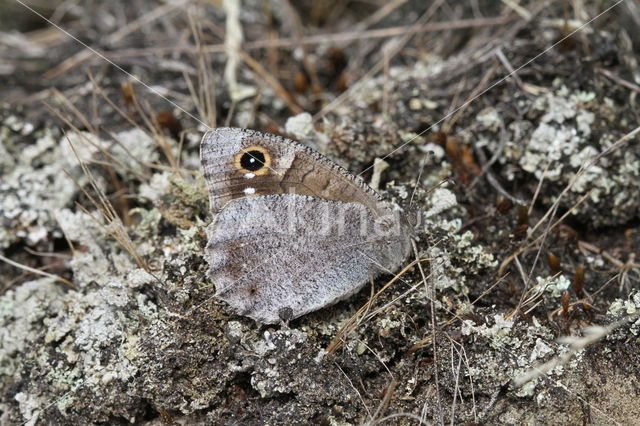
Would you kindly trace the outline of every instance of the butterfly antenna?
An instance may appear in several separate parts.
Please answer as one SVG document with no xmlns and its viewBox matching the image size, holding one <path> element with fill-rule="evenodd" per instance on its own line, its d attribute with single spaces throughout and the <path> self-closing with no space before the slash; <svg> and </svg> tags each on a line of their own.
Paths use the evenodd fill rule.
<svg viewBox="0 0 640 426">
<path fill-rule="evenodd" d="M 416 192 L 418 188 L 421 184 L 421 178 L 426 162 L 424 158 L 420 161 L 420 168 L 418 176 L 417 176 L 413 191 L 412 192 L 409 203 L 408 210 L 411 211 L 414 198 Z"/>
</svg>

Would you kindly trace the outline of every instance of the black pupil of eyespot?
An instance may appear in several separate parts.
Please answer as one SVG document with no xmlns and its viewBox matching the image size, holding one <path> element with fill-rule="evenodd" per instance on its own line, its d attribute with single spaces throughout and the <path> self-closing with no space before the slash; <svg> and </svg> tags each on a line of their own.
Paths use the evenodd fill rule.
<svg viewBox="0 0 640 426">
<path fill-rule="evenodd" d="M 264 166 L 265 162 L 265 155 L 260 151 L 256 150 L 252 150 L 244 153 L 241 158 L 240 161 L 241 166 L 246 170 L 252 171 L 256 171 L 260 169 Z"/>
</svg>

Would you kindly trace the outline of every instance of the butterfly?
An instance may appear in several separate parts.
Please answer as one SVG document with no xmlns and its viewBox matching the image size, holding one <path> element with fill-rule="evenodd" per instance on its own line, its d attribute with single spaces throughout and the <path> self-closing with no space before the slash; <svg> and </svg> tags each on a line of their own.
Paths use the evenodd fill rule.
<svg viewBox="0 0 640 426">
<path fill-rule="evenodd" d="M 207 229 L 206 259 L 209 265 L 208 276 L 216 288 L 216 296 L 231 306 L 237 313 L 263 323 L 276 323 L 296 318 L 344 299 L 355 293 L 374 277 L 397 270 L 407 257 L 411 246 L 410 231 L 396 207 L 386 202 L 359 178 L 316 151 L 290 139 L 247 129 L 231 128 L 216 128 L 204 134 L 200 148 L 201 164 L 208 189 L 211 213 L 214 217 Z"/>
</svg>

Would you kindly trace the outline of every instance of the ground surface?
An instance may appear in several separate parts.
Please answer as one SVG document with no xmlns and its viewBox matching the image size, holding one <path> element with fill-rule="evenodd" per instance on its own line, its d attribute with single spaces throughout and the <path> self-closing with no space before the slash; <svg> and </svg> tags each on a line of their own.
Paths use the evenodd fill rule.
<svg viewBox="0 0 640 426">
<path fill-rule="evenodd" d="M 494 1 L 290 2 L 269 1 L 179 2 L 58 2 L 54 8 L 36 10 L 120 66 L 115 68 L 15 2 L 0 0 L 0 141 L 0 424 L 479 424 L 635 424 L 640 417 L 638 336 L 640 219 L 639 66 L 640 5 L 636 2 L 584 1 L 510 2 Z M 205 229 L 211 218 L 198 159 L 198 145 L 205 127 L 226 124 L 285 134 L 313 146 L 370 182 L 374 159 L 383 157 L 390 166 L 380 174 L 380 193 L 402 207 L 414 225 L 416 248 L 397 279 L 387 274 L 346 301 L 282 325 L 261 326 L 213 298 L 214 284 L 206 281 Z"/>
</svg>

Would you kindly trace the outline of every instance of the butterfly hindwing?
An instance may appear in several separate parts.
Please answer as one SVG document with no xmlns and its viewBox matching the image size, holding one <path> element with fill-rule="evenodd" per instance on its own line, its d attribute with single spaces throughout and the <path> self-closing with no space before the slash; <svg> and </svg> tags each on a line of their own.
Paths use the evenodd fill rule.
<svg viewBox="0 0 640 426">
<path fill-rule="evenodd" d="M 374 227 L 375 219 L 370 210 L 360 204 L 339 202 L 301 195 L 275 194 L 234 200 L 227 205 L 208 229 L 207 253 L 211 268 L 208 275 L 216 286 L 217 296 L 228 303 L 239 313 L 264 323 L 278 322 L 283 309 L 288 309 L 294 318 L 341 300 L 358 291 L 371 277 L 396 269 L 405 258 L 406 240 L 402 234 L 378 234 Z"/>
</svg>

